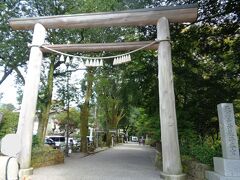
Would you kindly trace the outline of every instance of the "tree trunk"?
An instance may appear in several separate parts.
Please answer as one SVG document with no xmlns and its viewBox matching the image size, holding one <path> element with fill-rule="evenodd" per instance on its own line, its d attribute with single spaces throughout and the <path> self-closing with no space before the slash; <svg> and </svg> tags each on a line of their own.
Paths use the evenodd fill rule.
<svg viewBox="0 0 240 180">
<path fill-rule="evenodd" d="M 48 122 L 51 105 L 52 94 L 53 88 L 53 81 L 54 65 L 55 59 L 52 59 L 50 65 L 48 76 L 48 78 L 46 90 L 44 98 L 41 102 L 40 108 L 41 110 L 39 118 L 38 132 L 37 135 L 41 143 L 44 143 L 44 140 L 46 133 Z"/>
<path fill-rule="evenodd" d="M 88 130 L 88 126 L 89 108 L 89 102 L 92 94 L 93 76 L 93 69 L 89 68 L 87 71 L 87 76 L 86 74 L 87 82 L 87 88 L 85 96 L 85 100 L 82 106 L 81 111 L 80 120 L 81 124 L 80 124 L 81 142 L 81 152 L 87 153 L 87 147 L 88 143 L 87 140 Z"/>
<path fill-rule="evenodd" d="M 109 131 L 107 132 L 106 143 L 107 147 L 111 147 L 112 142 L 110 141 L 112 140 L 111 137 L 111 133 Z"/>
<path fill-rule="evenodd" d="M 88 142 L 87 144 L 88 127 L 88 118 L 89 114 L 88 107 L 89 109 L 88 104 L 85 103 L 87 101 L 85 101 L 83 105 L 82 108 L 80 118 L 81 125 L 80 129 L 81 137 L 81 152 L 82 152 L 86 153 L 87 151 L 87 146 Z"/>
</svg>

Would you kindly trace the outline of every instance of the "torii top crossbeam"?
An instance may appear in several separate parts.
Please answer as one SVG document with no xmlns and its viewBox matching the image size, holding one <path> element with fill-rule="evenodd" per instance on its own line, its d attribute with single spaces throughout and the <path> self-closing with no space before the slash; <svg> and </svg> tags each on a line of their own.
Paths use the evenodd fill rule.
<svg viewBox="0 0 240 180">
<path fill-rule="evenodd" d="M 14 18 L 10 19 L 10 26 L 15 30 L 24 30 L 33 29 L 35 24 L 38 23 L 42 24 L 45 28 L 50 29 L 50 28 L 55 29 L 80 28 L 100 27 L 119 26 L 137 26 L 152 25 L 156 25 L 157 21 L 162 17 L 166 17 L 170 22 L 176 22 L 180 23 L 187 22 L 194 22 L 197 17 L 197 4 L 187 5 L 164 7 L 156 8 L 152 8 L 132 10 L 113 12 L 91 13 L 70 15 L 48 16 L 43 17 L 23 18 Z"/>
</svg>

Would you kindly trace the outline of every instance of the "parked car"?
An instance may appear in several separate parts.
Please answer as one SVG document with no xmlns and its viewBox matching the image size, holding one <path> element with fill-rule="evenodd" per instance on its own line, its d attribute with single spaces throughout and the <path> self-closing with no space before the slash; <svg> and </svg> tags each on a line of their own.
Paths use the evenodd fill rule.
<svg viewBox="0 0 240 180">
<path fill-rule="evenodd" d="M 51 139 L 49 138 L 45 138 L 45 140 L 44 144 L 47 144 L 53 147 L 54 149 L 56 146 L 55 142 Z"/>
<path fill-rule="evenodd" d="M 56 135 L 52 135 L 50 136 L 46 136 L 47 138 L 52 139 L 55 143 L 55 147 L 61 149 L 65 146 L 65 137 L 63 136 Z"/>
<path fill-rule="evenodd" d="M 136 136 L 132 136 L 131 139 L 132 142 L 138 142 L 138 137 Z"/>
</svg>

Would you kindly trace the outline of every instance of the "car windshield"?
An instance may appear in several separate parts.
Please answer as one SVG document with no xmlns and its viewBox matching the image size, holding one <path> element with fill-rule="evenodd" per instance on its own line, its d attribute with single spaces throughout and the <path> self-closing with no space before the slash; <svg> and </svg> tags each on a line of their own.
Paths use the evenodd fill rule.
<svg viewBox="0 0 240 180">
<path fill-rule="evenodd" d="M 59 137 L 52 137 L 50 138 L 54 141 L 59 141 Z"/>
</svg>

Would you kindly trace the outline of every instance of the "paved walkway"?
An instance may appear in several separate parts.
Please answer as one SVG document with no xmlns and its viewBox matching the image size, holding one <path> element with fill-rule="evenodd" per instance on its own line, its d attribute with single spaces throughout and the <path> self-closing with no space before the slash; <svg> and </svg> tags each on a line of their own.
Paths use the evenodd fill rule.
<svg viewBox="0 0 240 180">
<path fill-rule="evenodd" d="M 83 157 L 80 153 L 76 154 L 72 154 L 70 158 L 66 158 L 65 163 L 60 165 L 52 166 L 36 169 L 34 171 L 34 175 L 30 178 L 33 180 L 160 180 L 160 174 L 158 170 L 154 167 L 154 163 L 155 151 L 146 146 L 131 143 L 120 145 L 115 147 L 89 156 Z"/>
</svg>

